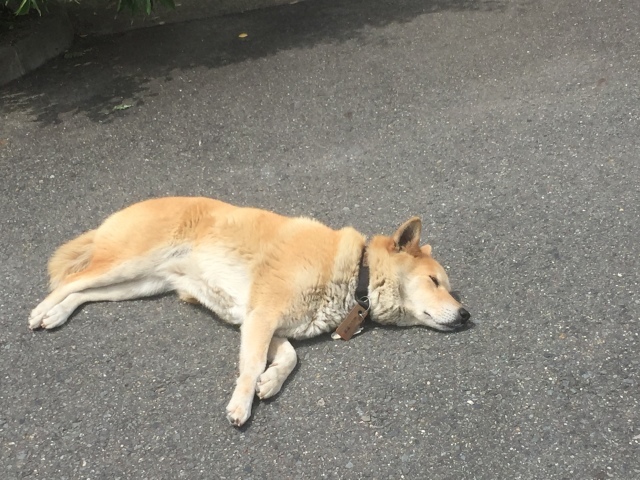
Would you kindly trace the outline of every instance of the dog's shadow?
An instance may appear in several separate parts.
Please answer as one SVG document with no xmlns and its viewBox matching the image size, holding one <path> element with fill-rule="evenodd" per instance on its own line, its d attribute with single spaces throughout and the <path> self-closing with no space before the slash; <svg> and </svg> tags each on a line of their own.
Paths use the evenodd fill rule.
<svg viewBox="0 0 640 480">
<path fill-rule="evenodd" d="M 381 329 L 385 331 L 404 332 L 410 329 L 424 329 L 436 333 L 446 335 L 453 335 L 463 333 L 467 331 L 473 330 L 477 325 L 472 321 L 468 321 L 467 323 L 457 328 L 448 331 L 440 330 L 431 327 L 425 326 L 418 326 L 406 327 L 390 325 L 375 325 L 375 327 L 370 327 L 370 331 L 374 329 L 372 328 Z M 366 329 L 362 332 L 366 334 Z"/>
<path fill-rule="evenodd" d="M 414 326 L 416 327 L 403 327 L 375 324 L 370 322 L 365 324 L 363 330 L 357 337 L 366 335 L 376 329 L 381 329 L 386 331 L 401 332 L 405 332 L 409 329 L 426 329 L 441 334 L 448 335 L 466 332 L 476 328 L 476 324 L 470 321 L 463 326 L 457 329 L 450 331 L 442 331 L 428 327 Z M 302 363 L 299 358 L 294 369 L 284 382 L 279 393 L 269 399 L 261 400 L 257 397 L 254 398 L 252 410 L 255 414 L 260 408 L 260 404 L 264 404 L 268 405 L 276 401 L 283 392 L 287 390 L 288 386 L 293 380 L 300 368 Z M 303 350 L 309 347 L 315 346 L 321 343 L 338 341 L 343 343 L 343 340 L 332 340 L 330 333 L 308 339 L 291 341 L 291 342 L 297 353 L 299 349 Z M 255 416 L 253 413 L 249 420 L 238 430 L 245 431 L 250 425 Z"/>
</svg>

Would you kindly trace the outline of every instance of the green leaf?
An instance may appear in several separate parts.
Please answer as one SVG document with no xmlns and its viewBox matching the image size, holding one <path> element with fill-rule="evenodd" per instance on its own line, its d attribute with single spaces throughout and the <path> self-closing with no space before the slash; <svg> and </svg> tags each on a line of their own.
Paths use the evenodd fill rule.
<svg viewBox="0 0 640 480">
<path fill-rule="evenodd" d="M 15 15 L 24 15 L 28 13 L 30 9 L 30 0 L 23 0 L 19 7 L 15 10 Z"/>
<path fill-rule="evenodd" d="M 146 0 L 146 11 L 147 15 L 151 15 L 150 14 L 152 10 L 152 0 Z"/>
<path fill-rule="evenodd" d="M 42 15 L 42 13 L 36 0 L 31 0 L 32 9 L 33 8 L 35 8 L 38 12 L 41 17 Z"/>
</svg>

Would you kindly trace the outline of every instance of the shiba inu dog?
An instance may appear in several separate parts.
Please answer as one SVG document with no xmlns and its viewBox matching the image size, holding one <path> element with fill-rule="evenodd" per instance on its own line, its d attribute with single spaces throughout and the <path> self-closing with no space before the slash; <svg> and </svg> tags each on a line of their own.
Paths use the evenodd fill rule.
<svg viewBox="0 0 640 480">
<path fill-rule="evenodd" d="M 107 218 L 102 225 L 61 246 L 49 261 L 50 293 L 31 313 L 28 327 L 49 329 L 62 325 L 79 306 L 86 302 L 127 300 L 175 290 L 184 301 L 201 303 L 225 321 L 240 326 L 241 342 L 238 380 L 227 409 L 227 418 L 235 426 L 242 426 L 250 416 L 254 394 L 264 400 L 278 393 L 297 361 L 295 350 L 288 340 L 306 338 L 335 330 L 353 309 L 366 302 L 360 313 L 381 324 L 404 326 L 421 325 L 445 331 L 457 330 L 469 320 L 471 314 L 451 295 L 449 280 L 443 267 L 432 257 L 430 245 L 420 246 L 421 220 L 416 217 L 409 219 L 391 236 L 375 236 L 369 241 L 350 226 L 336 231 L 310 218 L 288 218 L 265 210 L 237 207 L 214 199 L 174 197 L 147 200 L 124 209 Z M 359 283 L 364 286 L 364 295 L 355 295 Z"/>
</svg>

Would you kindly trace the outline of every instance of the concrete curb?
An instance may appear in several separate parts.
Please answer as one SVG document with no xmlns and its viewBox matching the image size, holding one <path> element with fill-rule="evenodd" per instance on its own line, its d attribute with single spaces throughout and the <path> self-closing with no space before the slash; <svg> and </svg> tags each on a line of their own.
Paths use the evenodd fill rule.
<svg viewBox="0 0 640 480">
<path fill-rule="evenodd" d="M 139 15 L 132 17 L 126 13 L 116 16 L 115 3 L 102 0 L 83 0 L 79 3 L 70 2 L 63 5 L 50 5 L 48 14 L 33 21 L 32 30 L 27 36 L 10 45 L 6 42 L 0 41 L 0 87 L 35 69 L 50 59 L 62 53 L 70 47 L 75 33 L 86 35 L 101 35 L 117 33 L 139 28 L 206 18 L 241 12 L 278 5 L 296 3 L 301 0 L 190 0 L 176 1 L 176 10 L 171 10 L 160 7 L 150 16 Z"/>
<path fill-rule="evenodd" d="M 6 44 L 0 43 L 0 86 L 8 83 L 35 69 L 49 60 L 60 54 L 69 48 L 73 42 L 74 34 L 73 26 L 65 9 L 57 5 L 50 5 L 48 14 L 38 19 L 34 20 L 29 33 L 12 44 Z"/>
<path fill-rule="evenodd" d="M 82 0 L 78 3 L 72 2 L 67 4 L 67 9 L 76 33 L 86 35 L 101 35 L 118 33 L 135 29 L 202 19 L 243 12 L 285 4 L 297 3 L 302 0 L 175 0 L 176 6 L 175 10 L 164 7 L 156 2 L 156 6 L 151 15 L 137 14 L 132 17 L 129 13 L 125 12 L 116 15 L 116 2 L 101 0 Z"/>
</svg>

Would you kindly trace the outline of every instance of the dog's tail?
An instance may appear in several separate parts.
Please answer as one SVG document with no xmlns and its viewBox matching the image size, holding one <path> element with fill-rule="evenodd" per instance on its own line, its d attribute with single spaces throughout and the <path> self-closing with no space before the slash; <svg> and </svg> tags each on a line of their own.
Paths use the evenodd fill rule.
<svg viewBox="0 0 640 480">
<path fill-rule="evenodd" d="M 89 264 L 93 255 L 95 230 L 91 230 L 70 241 L 58 248 L 49 261 L 48 266 L 50 281 L 49 285 L 51 290 L 57 288 L 65 278 L 71 274 L 79 272 L 85 269 Z"/>
</svg>

